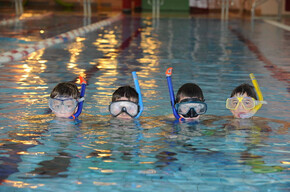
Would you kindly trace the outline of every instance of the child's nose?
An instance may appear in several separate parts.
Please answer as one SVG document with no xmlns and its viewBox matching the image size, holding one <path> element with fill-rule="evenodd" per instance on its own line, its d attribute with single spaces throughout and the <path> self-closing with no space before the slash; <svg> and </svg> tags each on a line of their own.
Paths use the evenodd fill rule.
<svg viewBox="0 0 290 192">
<path fill-rule="evenodd" d="M 63 104 L 60 108 L 60 113 L 65 113 L 66 109 L 65 111 L 65 108 Z"/>
<path fill-rule="evenodd" d="M 244 109 L 243 105 L 240 103 L 238 105 L 238 109 Z"/>
</svg>

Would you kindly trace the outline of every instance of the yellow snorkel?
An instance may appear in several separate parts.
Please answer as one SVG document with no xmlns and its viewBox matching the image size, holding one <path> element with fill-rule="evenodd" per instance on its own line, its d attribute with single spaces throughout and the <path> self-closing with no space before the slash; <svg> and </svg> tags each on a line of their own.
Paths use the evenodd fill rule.
<svg viewBox="0 0 290 192">
<path fill-rule="evenodd" d="M 263 104 L 267 104 L 267 102 L 263 100 L 263 96 L 258 84 L 258 83 L 253 73 L 249 74 L 249 75 L 251 79 L 252 83 L 253 84 L 256 91 L 258 97 L 258 101 L 256 105 L 253 109 L 254 114 L 255 113 L 261 108 Z"/>
</svg>

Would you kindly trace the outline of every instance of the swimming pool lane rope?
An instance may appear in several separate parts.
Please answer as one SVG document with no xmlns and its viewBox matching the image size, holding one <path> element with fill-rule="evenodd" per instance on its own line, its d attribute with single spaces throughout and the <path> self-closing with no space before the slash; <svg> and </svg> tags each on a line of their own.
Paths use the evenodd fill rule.
<svg viewBox="0 0 290 192">
<path fill-rule="evenodd" d="M 0 55 L 0 64 L 7 63 L 13 61 L 17 61 L 22 59 L 32 53 L 38 50 L 52 46 L 56 44 L 63 43 L 74 39 L 77 37 L 96 30 L 108 25 L 110 25 L 115 22 L 123 18 L 122 14 L 118 14 L 118 15 L 109 18 L 86 26 L 76 29 L 61 34 L 38 42 L 34 44 L 27 45 L 27 46 L 9 51 L 4 53 Z"/>
</svg>

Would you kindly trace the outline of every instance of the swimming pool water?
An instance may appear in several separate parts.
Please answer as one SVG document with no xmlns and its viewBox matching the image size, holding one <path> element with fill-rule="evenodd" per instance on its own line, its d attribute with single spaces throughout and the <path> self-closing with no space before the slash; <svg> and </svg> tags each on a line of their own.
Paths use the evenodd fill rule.
<svg viewBox="0 0 290 192">
<path fill-rule="evenodd" d="M 126 17 L 111 25 L 77 38 L 73 41 L 37 51 L 24 60 L 1 65 L 0 136 L 0 187 L 1 191 L 177 191 L 289 191 L 289 185 L 289 53 L 289 32 L 275 27 L 262 21 L 256 21 L 254 26 L 249 21 L 233 20 L 222 22 L 218 19 L 210 18 L 173 17 L 161 18 L 157 23 L 146 17 Z M 171 112 L 165 72 L 168 67 L 173 67 L 172 79 L 175 92 L 183 84 L 189 82 L 197 83 L 203 90 L 208 107 L 207 117 L 199 124 L 187 123 L 175 123 Z M 81 122 L 56 121 L 48 111 L 47 99 L 52 88 L 59 82 L 75 80 L 81 73 L 88 81 L 84 110 L 80 118 Z M 258 111 L 257 115 L 268 120 L 243 120 L 239 121 L 224 117 L 231 114 L 225 107 L 225 100 L 236 86 L 245 82 L 250 83 L 249 73 L 254 73 L 258 81 L 267 104 Z M 109 118 L 108 107 L 113 91 L 120 86 L 128 84 L 134 86 L 131 71 L 137 71 L 144 101 L 145 109 L 140 119 L 135 121 L 121 121 Z M 47 33 L 53 36 L 80 26 L 80 20 L 66 20 L 67 25 L 59 27 L 54 24 L 60 20 L 54 16 L 38 21 L 46 26 L 53 26 L 54 30 Z M 21 39 L 23 31 L 35 29 L 36 25 L 31 24 L 19 29 L 19 38 L 12 35 L 13 27 L 6 29 L 5 38 Z M 27 39 L 35 41 L 42 38 L 36 33 Z"/>
</svg>

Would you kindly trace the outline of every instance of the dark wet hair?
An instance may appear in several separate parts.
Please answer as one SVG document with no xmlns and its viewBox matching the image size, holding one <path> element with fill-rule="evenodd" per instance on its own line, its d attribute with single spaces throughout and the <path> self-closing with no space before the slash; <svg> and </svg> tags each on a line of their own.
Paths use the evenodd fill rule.
<svg viewBox="0 0 290 192">
<path fill-rule="evenodd" d="M 204 98 L 202 90 L 197 84 L 191 83 L 187 83 L 183 85 L 179 88 L 179 89 L 176 95 L 176 103 L 179 103 L 182 96 L 183 97 L 188 97 L 197 98 L 201 100 L 202 101 L 204 101 Z"/>
<path fill-rule="evenodd" d="M 237 94 L 238 94 L 242 95 L 246 93 L 248 96 L 253 98 L 257 100 L 257 96 L 254 88 L 252 85 L 245 83 L 243 84 L 242 84 L 237 87 L 232 91 L 231 96 L 232 97 Z"/>
<path fill-rule="evenodd" d="M 73 99 L 78 99 L 80 97 L 80 93 L 77 86 L 72 82 L 62 82 L 64 83 L 59 83 L 59 84 L 55 86 L 50 95 L 51 98 L 54 98 L 58 96 L 71 97 L 75 98 Z"/>
<path fill-rule="evenodd" d="M 138 103 L 138 94 L 135 89 L 130 86 L 126 85 L 128 86 L 124 86 L 120 87 L 113 93 L 112 98 L 112 102 L 116 101 L 117 100 L 122 97 L 126 97 L 127 98 L 131 101 L 136 101 L 134 102 Z"/>
</svg>

